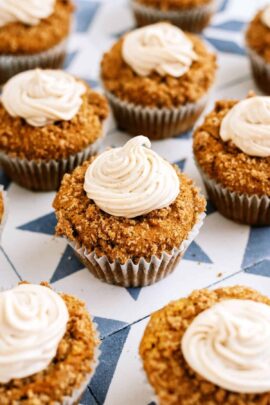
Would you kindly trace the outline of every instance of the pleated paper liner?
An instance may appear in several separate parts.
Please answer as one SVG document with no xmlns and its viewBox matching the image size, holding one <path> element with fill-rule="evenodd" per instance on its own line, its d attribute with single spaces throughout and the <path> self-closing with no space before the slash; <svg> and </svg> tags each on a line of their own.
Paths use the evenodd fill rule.
<svg viewBox="0 0 270 405">
<path fill-rule="evenodd" d="M 184 30 L 197 33 L 202 31 L 205 27 L 209 25 L 211 19 L 217 7 L 216 0 L 212 0 L 209 4 L 205 5 L 198 6 L 188 10 L 179 10 L 175 11 L 173 10 L 165 11 L 159 10 L 153 7 L 141 4 L 136 0 L 131 0 L 131 6 L 138 26 L 144 26 L 153 24 L 160 21 L 168 21 Z"/>
<path fill-rule="evenodd" d="M 262 57 L 254 51 L 247 47 L 247 51 L 251 64 L 252 71 L 254 79 L 257 85 L 260 89 L 262 91 L 267 94 L 270 94 L 270 63 L 269 63 Z"/>
<path fill-rule="evenodd" d="M 7 154 L 0 151 L 0 163 L 3 170 L 10 179 L 23 187 L 36 191 L 50 191 L 57 190 L 65 173 L 70 173 L 78 166 L 97 152 L 103 139 L 103 137 L 90 145 L 80 152 L 79 152 L 64 159 L 47 161 L 43 160 L 36 161 L 34 160 L 21 159 L 17 157 L 11 157 Z"/>
<path fill-rule="evenodd" d="M 122 100 L 114 95 L 110 92 L 106 91 L 105 94 L 108 99 L 118 126 L 121 129 L 126 131 L 132 135 L 138 135 L 142 134 L 153 140 L 164 139 L 179 135 L 187 131 L 192 128 L 204 109 L 208 100 L 208 94 L 203 97 L 197 102 L 184 105 L 177 108 L 151 108 L 133 104 Z"/>
<path fill-rule="evenodd" d="M 260 196 L 255 194 L 253 195 L 243 194 L 231 191 L 214 180 L 209 178 L 199 167 L 209 198 L 220 213 L 224 216 L 236 222 L 253 226 L 270 226 L 270 197 L 266 195 Z"/>
<path fill-rule="evenodd" d="M 98 257 L 95 252 L 89 252 L 82 246 L 70 241 L 68 241 L 78 257 L 93 275 L 100 280 L 107 283 L 125 287 L 141 287 L 153 284 L 163 279 L 173 272 L 176 266 L 183 256 L 188 247 L 198 234 L 206 214 L 203 213 L 198 216 L 196 223 L 188 235 L 187 239 L 182 242 L 179 246 L 173 249 L 170 253 L 165 252 L 164 251 L 160 257 L 154 256 L 148 261 L 143 257 L 136 263 L 129 259 L 126 263 L 122 264 L 117 260 L 111 263 L 106 256 Z"/>
<path fill-rule="evenodd" d="M 12 55 L 4 54 L 0 55 L 0 85 L 2 85 L 8 80 L 15 75 L 23 71 L 37 68 L 37 67 L 49 69 L 57 69 L 62 67 L 66 55 L 67 41 L 65 38 L 65 40 L 48 50 L 39 53 L 28 55 Z"/>
</svg>

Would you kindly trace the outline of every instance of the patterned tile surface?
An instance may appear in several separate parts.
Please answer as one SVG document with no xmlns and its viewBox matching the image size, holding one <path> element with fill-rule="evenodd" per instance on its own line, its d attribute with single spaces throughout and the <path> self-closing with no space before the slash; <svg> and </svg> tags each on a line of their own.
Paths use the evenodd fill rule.
<svg viewBox="0 0 270 405">
<path fill-rule="evenodd" d="M 205 224 L 200 234 L 190 247 L 178 269 L 167 279 L 156 285 L 143 289 L 125 289 L 104 284 L 95 279 L 78 261 L 64 241 L 54 238 L 55 217 L 51 205 L 55 193 L 32 193 L 17 186 L 0 173 L 0 182 L 8 188 L 10 213 L 0 249 L 1 289 L 9 288 L 22 278 L 36 283 L 42 280 L 49 280 L 56 289 L 72 293 L 85 300 L 98 326 L 102 340 L 100 363 L 96 373 L 81 401 L 82 405 L 139 405 L 154 404 L 152 394 L 145 382 L 138 356 L 138 344 L 150 314 L 171 300 L 190 293 L 193 289 L 217 285 L 248 284 L 270 295 L 270 228 L 259 229 L 236 224 L 220 216 L 209 201 Z M 69 52 L 65 66 L 68 71 L 85 79 L 94 87 L 99 88 L 99 64 L 102 53 L 124 32 L 133 27 L 133 19 L 126 0 L 111 0 L 97 1 L 79 0 L 73 34 L 69 46 Z M 220 0 L 220 8 L 213 21 L 212 26 L 206 29 L 204 35 L 210 46 L 218 51 L 220 68 L 215 88 L 207 110 L 212 109 L 214 98 L 227 97 L 243 97 L 254 87 L 243 45 L 243 32 L 246 22 L 265 1 L 250 0 L 243 5 L 242 0 Z M 202 187 L 202 182 L 193 161 L 191 150 L 191 133 L 171 140 L 153 142 L 153 148 L 169 160 L 176 163 Z M 103 146 L 122 144 L 128 139 L 127 135 L 116 130 L 111 118 L 109 132 Z"/>
</svg>

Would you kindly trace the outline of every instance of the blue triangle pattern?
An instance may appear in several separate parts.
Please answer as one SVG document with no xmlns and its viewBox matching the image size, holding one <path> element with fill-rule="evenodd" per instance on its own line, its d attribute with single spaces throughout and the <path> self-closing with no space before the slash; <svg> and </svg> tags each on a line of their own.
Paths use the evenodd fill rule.
<svg viewBox="0 0 270 405">
<path fill-rule="evenodd" d="M 236 43 L 235 42 L 226 40 L 218 39 L 210 37 L 206 37 L 206 40 L 210 42 L 218 51 L 225 53 L 230 53 L 240 55 L 245 55 L 245 50 L 242 48 Z"/>
<path fill-rule="evenodd" d="M 141 288 L 137 287 L 139 288 L 128 288 L 126 289 L 132 298 L 136 301 L 138 298 L 141 291 Z"/>
<path fill-rule="evenodd" d="M 193 241 L 187 251 L 184 256 L 184 259 L 187 260 L 205 263 L 213 263 L 211 259 L 208 256 L 195 241 Z"/>
<path fill-rule="evenodd" d="M 99 317 L 94 317 L 94 322 L 98 325 L 98 329 L 100 334 L 101 341 L 102 340 L 117 331 L 119 331 L 127 326 L 128 324 L 124 322 L 116 320 Z"/>
<path fill-rule="evenodd" d="M 185 166 L 186 162 L 186 159 L 184 159 L 174 162 L 180 169 L 182 171 L 184 171 Z"/>
<path fill-rule="evenodd" d="M 76 31 L 82 33 L 87 31 L 95 16 L 97 12 L 100 5 L 100 3 L 96 1 L 91 1 L 91 2 L 79 0 L 77 0 L 77 4 L 76 21 Z"/>
<path fill-rule="evenodd" d="M 218 11 L 218 12 L 222 12 L 225 11 L 228 5 L 230 0 L 223 0 L 220 5 Z"/>
<path fill-rule="evenodd" d="M 55 233 L 55 227 L 57 222 L 54 211 L 51 213 L 46 215 L 27 223 L 18 227 L 17 229 L 39 233 L 41 233 L 49 235 L 54 235 Z"/>
<path fill-rule="evenodd" d="M 100 84 L 98 80 L 86 79 L 82 79 L 85 80 L 87 82 L 92 89 L 97 88 L 99 85 Z"/>
<path fill-rule="evenodd" d="M 99 405 L 96 401 L 89 388 L 87 388 L 82 397 L 80 400 L 80 405 Z"/>
<path fill-rule="evenodd" d="M 258 263 L 266 259 L 270 259 L 270 227 L 260 228 L 262 227 L 253 227 L 250 231 L 249 239 L 246 248 L 244 258 L 242 264 L 243 269 L 249 267 L 255 263 Z"/>
<path fill-rule="evenodd" d="M 73 249 L 69 246 L 67 246 L 62 257 L 61 258 L 53 275 L 50 281 L 52 283 L 53 283 L 73 274 L 81 270 L 85 267 L 79 260 L 74 253 Z"/>
<path fill-rule="evenodd" d="M 212 25 L 213 28 L 236 32 L 242 31 L 245 25 L 246 24 L 242 21 L 238 20 L 230 20 L 216 25 Z"/>
<path fill-rule="evenodd" d="M 64 69 L 67 69 L 73 61 L 76 56 L 78 53 L 78 51 L 76 51 L 68 53 L 65 59 L 64 64 Z"/>
<path fill-rule="evenodd" d="M 246 273 L 257 275 L 268 277 L 270 277 L 270 260 L 264 260 L 251 266 L 246 269 L 245 270 Z"/>
</svg>

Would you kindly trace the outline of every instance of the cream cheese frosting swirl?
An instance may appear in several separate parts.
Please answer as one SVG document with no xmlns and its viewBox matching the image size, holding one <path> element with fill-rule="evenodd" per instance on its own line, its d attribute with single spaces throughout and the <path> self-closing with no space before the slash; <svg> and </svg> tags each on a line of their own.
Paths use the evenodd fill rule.
<svg viewBox="0 0 270 405">
<path fill-rule="evenodd" d="M 226 142 L 230 140 L 241 150 L 245 153 L 251 156 L 264 157 L 270 156 L 270 97 L 266 96 L 255 96 L 239 102 L 228 112 L 222 121 L 220 131 L 220 135 L 223 141 Z"/>
<path fill-rule="evenodd" d="M 150 149 L 151 145 L 149 139 L 143 136 L 137 136 L 130 140 L 122 147 L 108 150 L 98 156 L 89 166 L 85 175 L 84 189 L 88 197 L 94 201 L 98 207 L 107 213 L 117 217 L 121 217 L 132 218 L 149 213 L 154 210 L 167 207 L 174 202 L 180 191 L 180 183 L 176 171 L 171 165 Z"/>
<path fill-rule="evenodd" d="M 216 304 L 196 317 L 186 331 L 182 340 L 182 351 L 185 359 L 191 368 L 207 380 L 224 389 L 239 393 L 262 393 L 270 391 L 270 307 L 264 303 L 260 303 L 249 300 L 229 299 Z"/>
<path fill-rule="evenodd" d="M 20 22 L 27 25 L 33 26 L 39 24 L 40 21 L 48 17 L 53 13 L 55 4 L 55 0 L 0 0 L 0 27 L 1 27 L 13 22 Z"/>
<path fill-rule="evenodd" d="M 270 6 L 267 6 L 263 11 L 261 15 L 261 19 L 262 23 L 268 27 L 269 29 L 270 27 Z"/>
<path fill-rule="evenodd" d="M 160 76 L 169 75 L 177 78 L 183 75 L 188 71 L 194 60 L 196 60 L 197 56 L 193 49 L 192 43 L 182 30 L 168 23 L 162 22 L 134 30 L 125 36 L 122 49 L 122 56 L 126 63 L 140 76 L 147 76 L 152 72 L 157 72 Z"/>
<path fill-rule="evenodd" d="M 18 74 L 9 80 L 3 88 L 2 99 L 3 106 L 12 117 L 19 117 L 24 118 L 29 125 L 39 127 L 51 124 L 57 121 L 70 121 L 78 112 L 82 103 L 82 96 L 86 90 L 84 84 L 67 73 L 60 70 L 45 70 L 35 69 Z"/>
<path fill-rule="evenodd" d="M 45 369 L 56 355 L 58 346 L 65 333 L 69 316 L 65 302 L 60 296 L 49 288 L 40 285 L 22 284 L 10 290 L 0 293 L 0 383 L 8 383 L 11 379 L 18 378 L 24 378 Z"/>
</svg>

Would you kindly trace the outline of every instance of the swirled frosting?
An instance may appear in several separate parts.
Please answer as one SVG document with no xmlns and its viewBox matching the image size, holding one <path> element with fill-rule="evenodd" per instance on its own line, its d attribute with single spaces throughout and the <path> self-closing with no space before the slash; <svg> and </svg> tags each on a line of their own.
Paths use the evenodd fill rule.
<svg viewBox="0 0 270 405">
<path fill-rule="evenodd" d="M 270 6 L 267 6 L 263 11 L 261 15 L 261 19 L 262 23 L 268 27 L 269 29 L 270 27 Z"/>
<path fill-rule="evenodd" d="M 175 77 L 179 77 L 186 73 L 192 64 L 197 58 L 196 54 L 193 50 L 193 44 L 188 38 L 182 30 L 168 23 L 161 22 L 132 31 L 125 36 L 122 49 L 122 56 L 126 63 L 140 76 L 148 76 L 151 72 L 156 71 L 160 76 L 169 75 Z"/>
<path fill-rule="evenodd" d="M 186 331 L 182 340 L 182 351 L 185 359 L 191 368 L 207 380 L 227 390 L 240 393 L 262 393 L 270 390 L 270 306 L 249 300 L 229 299 L 216 304 L 196 317 Z"/>
<path fill-rule="evenodd" d="M 85 93 L 86 89 L 82 82 L 78 81 L 72 76 L 60 70 L 45 70 L 35 69 L 18 74 L 9 80 L 3 88 L 2 98 L 2 102 L 7 112 L 13 117 L 20 117 L 25 119 L 27 123 L 38 128 L 58 121 L 70 121 L 78 112 L 82 103 L 82 95 Z"/>
<path fill-rule="evenodd" d="M 23 378 L 43 370 L 47 367 L 56 354 L 59 343 L 65 333 L 69 315 L 65 302 L 57 293 L 46 287 L 38 285 L 26 284 L 22 284 L 10 290 L 0 293 L 0 383 L 7 383 L 14 378 Z"/>
<path fill-rule="evenodd" d="M 53 13 L 55 4 L 55 0 L 0 0 L 0 27 L 1 27 L 13 22 L 21 22 L 27 25 L 33 26 L 39 24 L 40 21 L 48 17 Z"/>
<path fill-rule="evenodd" d="M 270 156 L 270 97 L 264 96 L 255 96 L 239 102 L 228 112 L 222 121 L 220 132 L 221 139 L 226 142 L 230 140 L 241 150 L 245 153 L 251 156 L 264 157 Z"/>
<path fill-rule="evenodd" d="M 179 193 L 180 183 L 176 172 L 171 165 L 150 149 L 151 145 L 149 139 L 143 136 L 138 136 L 133 138 L 122 147 L 108 150 L 98 156 L 89 166 L 85 175 L 84 189 L 88 197 L 93 200 L 99 208 L 113 216 L 131 218 L 146 214 L 156 209 L 167 207 L 175 200 Z"/>
</svg>

